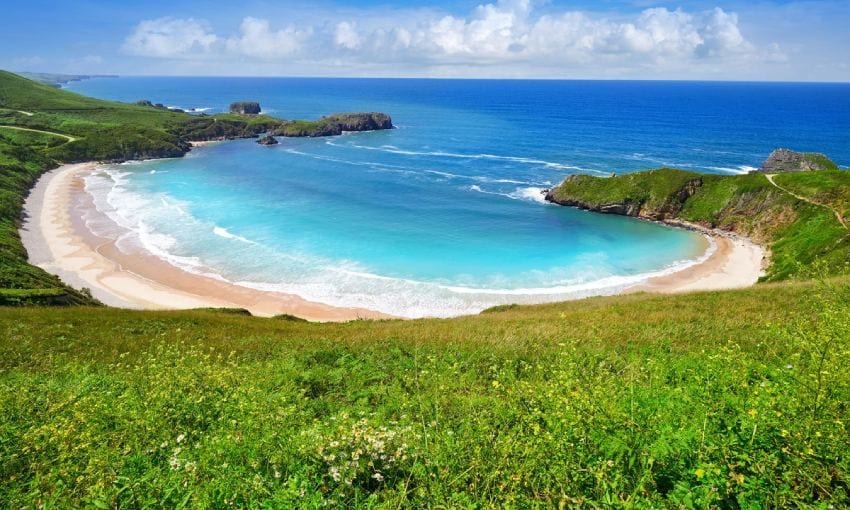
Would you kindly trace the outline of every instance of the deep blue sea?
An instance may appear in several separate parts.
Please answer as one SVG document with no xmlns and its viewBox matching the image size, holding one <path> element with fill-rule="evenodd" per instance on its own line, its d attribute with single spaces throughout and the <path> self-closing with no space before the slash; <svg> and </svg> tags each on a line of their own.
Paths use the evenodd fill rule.
<svg viewBox="0 0 850 510">
<path fill-rule="evenodd" d="M 540 192 L 573 172 L 605 176 L 666 165 L 723 175 L 752 171 L 775 147 L 824 152 L 844 166 L 850 166 L 850 85 L 661 82 L 222 78 L 125 78 L 88 80 L 71 84 L 67 89 L 96 97 L 125 101 L 147 100 L 210 113 L 224 111 L 232 100 L 259 100 L 265 113 L 284 118 L 311 118 L 342 111 L 382 111 L 391 114 L 398 129 L 317 139 L 280 139 L 280 145 L 265 148 L 248 139 L 199 147 L 185 158 L 113 165 L 88 178 L 87 187 L 100 210 L 129 231 L 117 244 L 126 251 L 144 248 L 185 269 L 255 288 L 286 292 L 333 305 L 363 307 L 403 316 L 450 315 L 475 312 L 498 303 L 539 302 L 614 292 L 653 274 L 670 271 L 704 256 L 707 244 L 699 235 L 626 218 L 593 214 L 543 203 Z"/>
</svg>

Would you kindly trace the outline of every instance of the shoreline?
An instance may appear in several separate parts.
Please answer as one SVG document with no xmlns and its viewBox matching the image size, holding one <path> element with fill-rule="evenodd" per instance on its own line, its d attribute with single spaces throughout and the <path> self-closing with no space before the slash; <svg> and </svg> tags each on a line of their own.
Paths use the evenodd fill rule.
<svg viewBox="0 0 850 510">
<path fill-rule="evenodd" d="M 160 310 L 202 308 L 245 308 L 254 315 L 268 317 L 286 313 L 314 321 L 346 321 L 364 318 L 377 319 L 391 317 L 385 314 L 360 308 L 340 308 L 309 301 L 294 295 L 254 290 L 200 275 L 189 273 L 145 252 L 125 254 L 115 246 L 114 240 L 99 238 L 85 227 L 80 210 L 94 205 L 84 203 L 82 176 L 97 169 L 98 164 L 90 162 L 61 166 L 42 175 L 30 192 L 24 203 L 25 219 L 19 232 L 30 263 L 58 276 L 67 284 L 78 289 L 89 288 L 94 296 L 106 305 L 123 308 Z"/>
<path fill-rule="evenodd" d="M 115 246 L 115 240 L 98 237 L 84 224 L 83 213 L 95 209 L 90 197 L 83 189 L 83 176 L 98 169 L 98 162 L 63 165 L 42 175 L 24 202 L 25 220 L 19 232 L 30 262 L 61 278 L 67 284 L 78 289 L 89 288 L 95 298 L 109 306 L 137 309 L 243 308 L 258 316 L 289 314 L 313 321 L 345 321 L 363 318 L 376 319 L 393 318 L 386 314 L 362 308 L 341 308 L 306 300 L 296 295 L 256 290 L 183 270 L 147 252 L 124 253 Z M 697 231 L 705 235 L 713 252 L 696 263 L 670 274 L 652 277 L 622 289 L 618 294 L 646 292 L 663 294 L 748 287 L 757 282 L 766 263 L 766 252 L 761 246 L 734 234 L 676 221 L 667 221 L 664 225 Z"/>
</svg>

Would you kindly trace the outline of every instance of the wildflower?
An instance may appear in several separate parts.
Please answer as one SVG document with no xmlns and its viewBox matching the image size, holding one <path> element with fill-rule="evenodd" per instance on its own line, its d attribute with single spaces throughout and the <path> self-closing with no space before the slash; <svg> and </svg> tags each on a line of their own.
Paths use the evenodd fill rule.
<svg viewBox="0 0 850 510">
<path fill-rule="evenodd" d="M 384 479 L 383 475 L 379 472 L 375 472 L 372 476 L 372 478 L 373 478 L 379 482 L 382 482 Z"/>
<path fill-rule="evenodd" d="M 176 441 L 178 444 L 182 442 L 185 438 L 185 434 L 182 433 L 177 436 Z"/>
</svg>

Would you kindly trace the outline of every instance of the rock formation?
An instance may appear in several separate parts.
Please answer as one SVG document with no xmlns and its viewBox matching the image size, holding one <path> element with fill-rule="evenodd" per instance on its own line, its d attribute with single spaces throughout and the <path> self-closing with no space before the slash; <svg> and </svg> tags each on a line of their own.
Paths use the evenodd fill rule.
<svg viewBox="0 0 850 510">
<path fill-rule="evenodd" d="M 286 121 L 272 134 L 289 137 L 319 137 L 340 135 L 344 132 L 355 132 L 393 129 L 391 117 L 383 113 L 350 113 L 336 114 L 324 117 L 316 121 Z"/>
<path fill-rule="evenodd" d="M 837 169 L 837 165 L 823 154 L 817 153 L 802 153 L 782 148 L 773 151 L 765 161 L 759 171 L 766 173 L 776 173 L 806 171 L 831 170 Z"/>
<path fill-rule="evenodd" d="M 277 139 L 270 135 L 266 135 L 258 139 L 256 143 L 260 144 L 261 145 L 270 146 L 275 145 L 279 143 Z"/>
<path fill-rule="evenodd" d="M 261 108 L 258 102 L 235 102 L 230 105 L 229 109 L 230 113 L 233 113 L 243 115 L 255 115 L 261 113 Z"/>
</svg>

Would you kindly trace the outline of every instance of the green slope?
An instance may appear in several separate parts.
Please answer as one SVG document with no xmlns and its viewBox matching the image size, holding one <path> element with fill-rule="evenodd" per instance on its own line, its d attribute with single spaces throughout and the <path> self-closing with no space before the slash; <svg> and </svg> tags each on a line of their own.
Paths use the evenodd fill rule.
<svg viewBox="0 0 850 510">
<path fill-rule="evenodd" d="M 849 503 L 850 435 L 846 405 L 850 399 L 848 286 L 768 284 L 744 291 L 668 296 L 635 295 L 506 310 L 462 319 L 313 324 L 208 312 L 134 312 L 105 309 L 0 309 L 0 499 L 12 507 L 28 507 L 44 501 L 57 508 L 225 507 L 278 508 L 730 508 L 848 507 Z"/>
<path fill-rule="evenodd" d="M 831 274 L 845 273 L 850 262 L 850 231 L 835 218 L 835 211 L 846 215 L 850 196 L 850 179 L 845 171 L 796 172 L 777 175 L 774 180 L 780 187 L 775 186 L 761 173 L 731 176 L 708 175 L 671 169 L 662 169 L 606 178 L 587 176 L 572 176 L 548 193 L 550 200 L 567 205 L 652 219 L 681 220 L 746 235 L 771 248 L 772 258 L 768 273 L 768 280 L 779 280 L 803 273 L 817 261 L 822 261 Z"/>
</svg>

